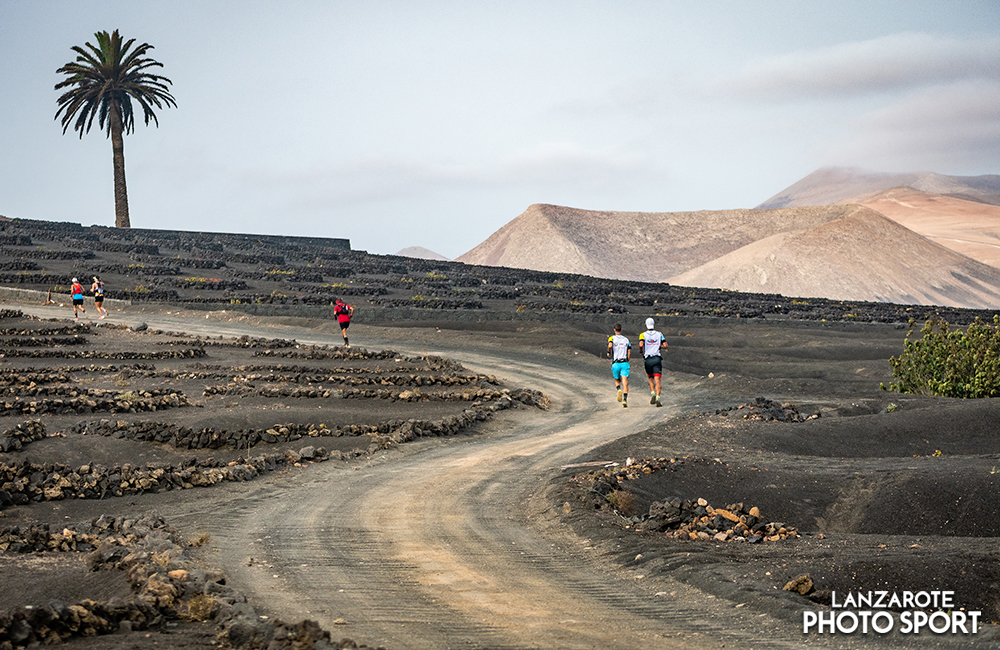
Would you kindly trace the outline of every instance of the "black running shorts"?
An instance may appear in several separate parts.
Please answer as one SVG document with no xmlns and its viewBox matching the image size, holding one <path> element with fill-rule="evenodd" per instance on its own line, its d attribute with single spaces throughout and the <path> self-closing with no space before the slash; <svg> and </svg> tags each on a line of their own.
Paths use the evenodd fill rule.
<svg viewBox="0 0 1000 650">
<path fill-rule="evenodd" d="M 644 361 L 646 373 L 649 377 L 660 376 L 662 375 L 662 358 L 659 356 L 654 356 L 652 357 L 646 357 Z"/>
</svg>

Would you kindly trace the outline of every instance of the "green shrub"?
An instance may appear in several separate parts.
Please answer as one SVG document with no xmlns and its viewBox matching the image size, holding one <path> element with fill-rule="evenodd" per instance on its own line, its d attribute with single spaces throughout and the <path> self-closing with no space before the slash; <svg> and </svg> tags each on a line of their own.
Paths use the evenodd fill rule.
<svg viewBox="0 0 1000 650">
<path fill-rule="evenodd" d="M 921 338 L 913 339 L 915 322 L 911 319 L 903 353 L 898 357 L 890 357 L 889 362 L 896 380 L 887 386 L 881 385 L 881 389 L 898 392 L 962 398 L 994 397 L 1000 395 L 1000 316 L 994 316 L 992 325 L 977 319 L 964 331 L 960 329 L 952 330 L 947 322 L 933 318 L 927 321 L 920 330 Z"/>
</svg>

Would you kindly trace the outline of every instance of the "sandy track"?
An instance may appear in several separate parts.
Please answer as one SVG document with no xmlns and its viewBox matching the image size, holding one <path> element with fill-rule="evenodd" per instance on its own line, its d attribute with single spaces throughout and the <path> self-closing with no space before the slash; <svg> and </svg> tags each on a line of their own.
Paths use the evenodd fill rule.
<svg viewBox="0 0 1000 650">
<path fill-rule="evenodd" d="M 235 523 L 240 538 L 258 540 L 248 554 L 270 566 L 246 567 L 247 549 L 236 543 L 221 551 L 228 566 L 241 566 L 234 578 L 251 593 L 266 595 L 267 609 L 290 619 L 306 611 L 328 629 L 392 648 L 632 648 L 649 642 L 655 647 L 690 647 L 691 637 L 736 640 L 706 616 L 715 606 L 710 599 L 681 585 L 645 582 L 634 572 L 619 572 L 603 564 L 598 551 L 555 522 L 541 493 L 560 466 L 607 439 L 647 427 L 664 412 L 638 405 L 625 412 L 607 397 L 579 391 L 577 375 L 524 362 L 491 361 L 490 367 L 510 378 L 528 380 L 554 398 L 552 412 L 522 417 L 514 429 L 469 440 L 453 440 L 443 445 L 428 445 L 399 459 L 357 471 L 346 481 L 341 472 L 323 472 L 312 480 L 256 505 Z M 730 609 L 726 626 L 745 641 L 768 638 L 747 633 Z M 461 359 L 474 370 L 484 358 Z"/>
<path fill-rule="evenodd" d="M 664 578 L 648 579 L 638 570 L 620 569 L 598 548 L 560 523 L 544 490 L 580 453 L 606 442 L 647 428 L 677 411 L 672 405 L 657 410 L 641 399 L 646 390 L 634 390 L 634 407 L 625 411 L 613 400 L 607 376 L 588 376 L 583 364 L 555 366 L 540 356 L 468 348 L 408 350 L 404 340 L 390 343 L 403 352 L 443 352 L 474 370 L 499 374 L 512 384 L 541 389 L 554 400 L 552 409 L 507 415 L 484 435 L 410 443 L 388 460 L 348 469 L 327 463 L 285 476 L 205 493 L 198 509 L 165 503 L 161 511 L 174 525 L 210 532 L 216 559 L 238 589 L 247 593 L 257 610 L 292 621 L 312 617 L 334 635 L 394 648 L 556 648 L 717 647 L 728 642 L 799 648 L 796 639 L 778 640 L 774 632 L 784 626 Z M 204 334 L 278 336 L 277 330 L 143 314 L 150 327 Z M 283 334 L 305 343 L 336 343 L 340 338 L 299 331 Z"/>
</svg>

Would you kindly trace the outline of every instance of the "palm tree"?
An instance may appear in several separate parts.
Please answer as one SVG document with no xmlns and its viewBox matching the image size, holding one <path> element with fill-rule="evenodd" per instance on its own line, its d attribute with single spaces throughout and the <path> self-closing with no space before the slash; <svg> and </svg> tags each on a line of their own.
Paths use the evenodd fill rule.
<svg viewBox="0 0 1000 650">
<path fill-rule="evenodd" d="M 64 135 L 71 124 L 82 135 L 90 130 L 95 117 L 111 139 L 113 151 L 116 227 L 130 228 L 125 175 L 123 132 L 132 133 L 134 125 L 132 99 L 142 107 L 145 125 L 152 119 L 158 127 L 158 121 L 152 107 L 176 106 L 176 101 L 168 90 L 169 79 L 149 72 L 149 68 L 162 67 L 161 63 L 145 56 L 153 47 L 146 42 L 132 49 L 135 38 L 123 43 L 117 29 L 110 36 L 106 31 L 95 33 L 97 47 L 88 42 L 85 48 L 77 46 L 71 47 L 77 54 L 76 60 L 61 67 L 56 72 L 68 75 L 67 79 L 55 85 L 56 90 L 67 88 L 57 101 L 59 106 L 55 118 L 61 117 Z"/>
</svg>

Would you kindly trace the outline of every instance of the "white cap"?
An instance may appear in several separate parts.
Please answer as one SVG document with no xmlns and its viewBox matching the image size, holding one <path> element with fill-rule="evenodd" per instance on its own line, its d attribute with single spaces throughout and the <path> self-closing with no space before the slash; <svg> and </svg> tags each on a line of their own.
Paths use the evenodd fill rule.
<svg viewBox="0 0 1000 650">
<path fill-rule="evenodd" d="M 654 327 L 654 319 L 650 317 L 646 319 L 645 324 L 647 329 L 653 329 Z"/>
<path fill-rule="evenodd" d="M 78 282 L 78 280 L 75 276 L 73 279 L 72 277 L 72 282 Z"/>
</svg>

